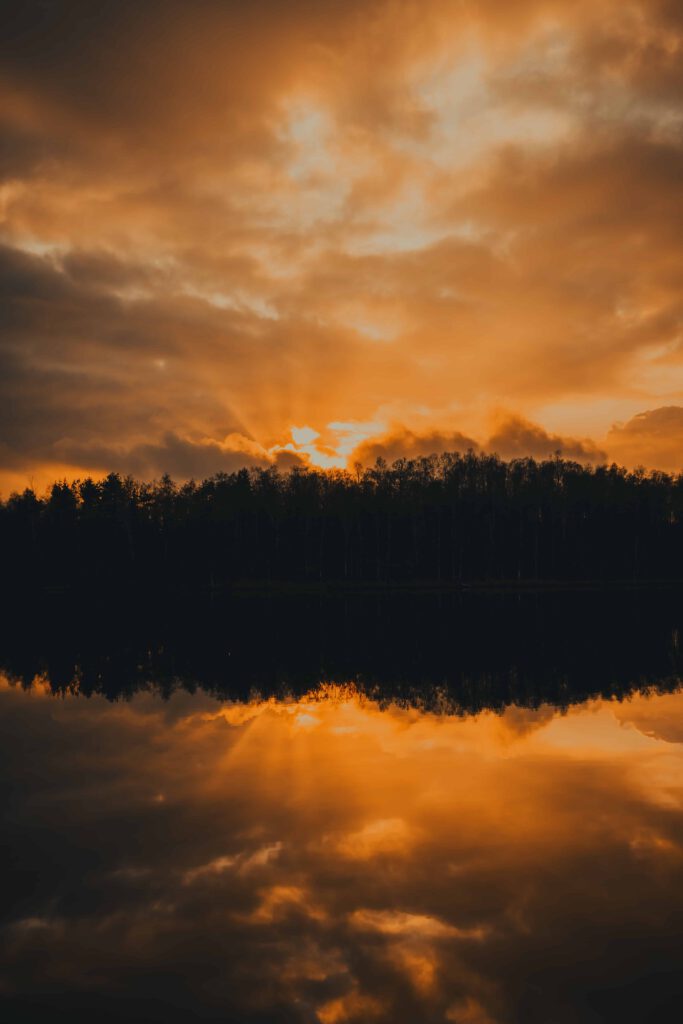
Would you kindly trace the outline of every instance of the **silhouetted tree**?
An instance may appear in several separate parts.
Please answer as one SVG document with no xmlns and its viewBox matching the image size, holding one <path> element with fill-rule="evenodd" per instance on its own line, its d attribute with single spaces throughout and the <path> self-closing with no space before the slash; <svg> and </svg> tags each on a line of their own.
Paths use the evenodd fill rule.
<svg viewBox="0 0 683 1024">
<path fill-rule="evenodd" d="M 140 483 L 113 473 L 102 479 L 55 483 L 46 497 L 38 498 L 30 489 L 0 504 L 0 547 L 6 578 L 16 586 L 82 587 L 173 586 L 197 588 L 293 582 L 299 584 L 440 585 L 553 582 L 683 580 L 683 477 L 605 465 L 593 468 L 560 458 L 501 460 L 497 456 L 468 452 L 376 463 L 366 470 L 324 472 L 299 468 L 281 474 L 276 468 L 241 470 L 178 486 L 167 476 L 154 483 Z"/>
</svg>

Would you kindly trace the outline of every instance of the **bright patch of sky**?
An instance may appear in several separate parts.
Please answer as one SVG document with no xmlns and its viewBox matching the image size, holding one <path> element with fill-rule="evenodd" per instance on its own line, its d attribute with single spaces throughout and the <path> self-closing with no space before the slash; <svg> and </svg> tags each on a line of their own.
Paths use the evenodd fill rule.
<svg viewBox="0 0 683 1024">
<path fill-rule="evenodd" d="M 281 222 L 298 230 L 310 228 L 317 223 L 334 221 L 341 215 L 349 187 L 347 180 L 339 172 L 339 155 L 335 150 L 335 127 L 329 112 L 307 99 L 289 100 L 285 107 L 285 119 L 278 136 L 289 147 L 290 157 L 285 166 L 285 174 L 294 187 L 286 190 L 285 204 L 278 211 Z"/>
<path fill-rule="evenodd" d="M 672 364 L 671 355 L 678 355 L 679 348 L 678 343 L 670 343 L 666 342 L 656 346 L 648 351 L 639 351 L 635 357 L 636 368 L 634 376 L 643 392 L 662 402 L 679 402 L 683 396 L 683 369 L 677 357 L 676 364 Z M 641 407 L 643 400 L 641 396 Z"/>
<path fill-rule="evenodd" d="M 205 290 L 193 285 L 188 284 L 183 288 L 183 293 L 188 296 L 205 302 L 219 309 L 229 309 L 238 312 L 250 312 L 264 319 L 278 319 L 278 312 L 265 298 L 252 294 L 247 294 L 242 291 L 236 291 L 230 294 L 214 290 Z"/>
<path fill-rule="evenodd" d="M 374 341 L 390 341 L 396 336 L 396 332 L 390 325 L 368 318 L 354 318 L 345 320 L 345 326 L 352 328 L 362 335 Z"/>
<path fill-rule="evenodd" d="M 545 103 L 540 92 L 533 103 L 510 105 L 508 96 L 497 88 L 490 76 L 484 55 L 473 46 L 450 65 L 443 65 L 416 85 L 417 92 L 433 116 L 433 129 L 425 139 L 404 139 L 401 144 L 402 149 L 420 154 L 424 159 L 445 170 L 462 168 L 479 160 L 486 151 L 511 143 L 520 143 L 526 148 L 533 144 L 546 145 L 557 143 L 567 137 L 575 128 L 574 118 L 565 111 L 559 111 L 551 102 Z M 539 50 L 533 46 L 533 65 L 526 56 L 508 67 L 507 72 L 513 83 L 518 74 L 539 74 Z M 540 62 L 554 67 L 566 55 L 566 42 L 560 43 L 551 37 L 544 52 L 545 59 Z"/>
<path fill-rule="evenodd" d="M 334 421 L 327 424 L 322 434 L 310 426 L 290 427 L 292 443 L 276 447 L 272 452 L 289 450 L 307 455 L 313 465 L 321 468 L 332 469 L 346 468 L 349 456 L 360 443 L 369 438 L 383 433 L 386 429 L 386 423 L 379 420 L 370 421 Z"/>
<path fill-rule="evenodd" d="M 64 256 L 69 251 L 69 246 L 62 244 L 43 240 L 33 237 L 26 238 L 16 238 L 12 239 L 12 245 L 16 248 L 30 255 L 45 258 L 56 258 Z"/>
<path fill-rule="evenodd" d="M 590 436 L 599 440 L 615 422 L 626 422 L 643 409 L 643 396 L 614 398 L 610 396 L 596 397 L 588 403 L 584 394 L 533 407 L 530 411 L 532 418 L 550 432 L 575 436 Z M 577 429 L 577 423 L 581 423 L 581 428 Z"/>
</svg>

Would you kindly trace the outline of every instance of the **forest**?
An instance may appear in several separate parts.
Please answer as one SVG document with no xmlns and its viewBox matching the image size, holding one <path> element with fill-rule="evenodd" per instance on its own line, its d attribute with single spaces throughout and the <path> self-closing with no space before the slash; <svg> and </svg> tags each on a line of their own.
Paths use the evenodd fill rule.
<svg viewBox="0 0 683 1024">
<path fill-rule="evenodd" d="M 632 693 L 666 693 L 680 689 L 683 667 L 683 606 L 678 588 L 620 588 L 606 596 L 602 590 L 458 590 L 353 592 L 156 594 L 134 593 L 115 601 L 89 595 L 44 593 L 41 597 L 15 601 L 7 611 L 0 635 L 0 670 L 13 684 L 30 687 L 37 678 L 55 694 L 101 695 L 110 700 L 128 699 L 142 689 L 166 697 L 181 689 L 212 694 L 219 700 L 300 697 L 324 683 L 348 684 L 383 705 L 393 703 L 444 712 L 475 712 L 514 705 L 533 708 L 549 702 L 560 708 L 598 697 L 623 699 Z"/>
<path fill-rule="evenodd" d="M 224 589 L 259 586 L 392 587 L 672 582 L 683 580 L 683 477 L 605 465 L 592 467 L 561 458 L 500 460 L 496 455 L 448 453 L 345 471 L 245 469 L 179 485 L 168 477 L 146 484 L 112 473 L 104 478 L 56 482 L 44 497 L 29 489 L 0 502 L 0 552 L 6 581 L 15 588 L 94 590 L 118 588 Z"/>
</svg>

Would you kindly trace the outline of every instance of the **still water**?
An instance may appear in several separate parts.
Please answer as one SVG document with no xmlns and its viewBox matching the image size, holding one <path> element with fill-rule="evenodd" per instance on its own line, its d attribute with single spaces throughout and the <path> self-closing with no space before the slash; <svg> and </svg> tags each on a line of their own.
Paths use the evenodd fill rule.
<svg viewBox="0 0 683 1024">
<path fill-rule="evenodd" d="M 521 701 L 470 711 L 445 688 L 402 700 L 356 684 L 327 682 L 296 693 L 234 696 L 179 686 L 164 696 L 152 680 L 126 694 L 91 692 L 78 669 L 69 685 L 56 689 L 48 675 L 0 674 L 0 789 L 3 805 L 0 1018 L 13 1024 L 52 1022 L 356 1022 L 495 1024 L 678 1020 L 683 988 L 683 697 L 676 682 L 636 685 L 614 697 Z"/>
</svg>

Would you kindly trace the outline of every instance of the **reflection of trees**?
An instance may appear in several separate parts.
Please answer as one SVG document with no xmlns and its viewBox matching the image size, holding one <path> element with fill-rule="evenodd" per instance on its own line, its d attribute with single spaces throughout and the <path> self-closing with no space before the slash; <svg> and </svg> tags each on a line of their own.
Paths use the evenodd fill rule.
<svg viewBox="0 0 683 1024">
<path fill-rule="evenodd" d="M 0 549 L 5 577 L 19 584 L 101 587 L 142 585 L 218 587 L 241 582 L 319 584 L 324 581 L 346 584 L 460 583 L 479 581 L 534 581 L 683 579 L 683 478 L 605 466 L 593 468 L 558 458 L 538 462 L 530 458 L 504 462 L 496 457 L 469 452 L 384 463 L 356 473 L 295 470 L 283 475 L 273 468 L 245 470 L 178 487 L 168 477 L 149 485 L 111 474 L 105 480 L 55 484 L 44 500 L 28 490 L 0 504 Z"/>
<path fill-rule="evenodd" d="M 301 695 L 324 680 L 349 681 L 380 703 L 397 702 L 431 709 L 470 712 L 514 704 L 529 708 L 548 702 L 560 707 L 598 697 L 623 698 L 636 691 L 669 692 L 678 688 L 681 675 L 679 644 L 680 603 L 677 594 L 666 591 L 624 593 L 468 594 L 329 596 L 256 596 L 228 599 L 111 602 L 96 604 L 53 598 L 32 607 L 29 615 L 19 606 L 0 643 L 0 664 L 14 680 L 28 686 L 37 675 L 46 677 L 54 693 L 101 694 L 112 700 L 127 697 L 144 687 L 166 696 L 180 687 L 190 692 L 199 687 L 221 699 L 247 699 L 255 693 L 265 696 Z"/>
<path fill-rule="evenodd" d="M 534 709 L 547 704 L 563 709 L 594 699 L 616 699 L 621 701 L 637 694 L 649 695 L 679 692 L 683 687 L 683 682 L 679 677 L 612 683 L 604 686 L 574 687 L 567 679 L 553 680 L 543 687 L 528 682 L 520 686 L 514 678 L 504 679 L 485 676 L 460 679 L 440 685 L 410 686 L 357 678 L 353 684 L 353 693 L 376 702 L 383 709 L 396 705 L 439 714 L 473 714 L 486 710 L 500 710 L 512 706 Z M 219 699 L 257 700 L 274 696 L 280 699 L 294 699 L 299 695 L 291 686 L 282 686 L 273 691 L 253 686 L 246 694 L 243 689 L 209 682 L 199 682 L 193 677 L 155 675 L 151 672 L 145 678 L 133 673 L 116 684 L 99 671 L 92 673 L 81 665 L 75 665 L 73 677 L 68 681 L 54 679 L 48 672 L 30 677 L 18 676 L 11 668 L 6 669 L 10 683 L 29 689 L 39 680 L 46 683 L 55 696 L 78 695 L 87 697 L 101 695 L 112 701 L 131 698 L 136 692 L 148 691 L 167 699 L 180 688 L 193 693 L 200 688 Z"/>
</svg>

